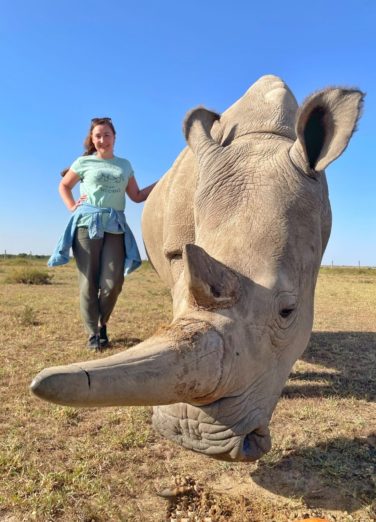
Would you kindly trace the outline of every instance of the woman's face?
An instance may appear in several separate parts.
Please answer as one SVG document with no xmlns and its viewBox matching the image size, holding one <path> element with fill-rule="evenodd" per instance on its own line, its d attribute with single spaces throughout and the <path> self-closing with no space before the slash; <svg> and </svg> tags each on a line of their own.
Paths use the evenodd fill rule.
<svg viewBox="0 0 376 522">
<path fill-rule="evenodd" d="M 91 134 L 92 141 L 97 151 L 97 156 L 104 158 L 113 158 L 113 153 L 115 140 L 115 136 L 112 130 L 109 125 L 105 124 L 99 124 L 94 127 Z"/>
</svg>

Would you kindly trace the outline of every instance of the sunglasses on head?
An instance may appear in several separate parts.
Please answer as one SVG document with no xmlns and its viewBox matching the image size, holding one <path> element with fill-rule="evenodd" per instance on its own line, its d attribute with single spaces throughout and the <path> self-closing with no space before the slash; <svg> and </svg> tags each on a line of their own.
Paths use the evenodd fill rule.
<svg viewBox="0 0 376 522">
<path fill-rule="evenodd" d="M 97 123 L 99 121 L 105 121 L 112 122 L 112 119 L 109 117 L 104 117 L 100 118 L 96 117 L 98 118 L 93 118 L 91 119 L 91 123 Z"/>
</svg>

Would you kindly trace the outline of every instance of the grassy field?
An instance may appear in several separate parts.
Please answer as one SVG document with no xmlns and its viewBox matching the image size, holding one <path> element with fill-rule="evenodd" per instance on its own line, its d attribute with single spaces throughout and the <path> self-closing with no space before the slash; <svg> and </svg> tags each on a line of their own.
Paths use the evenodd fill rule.
<svg viewBox="0 0 376 522">
<path fill-rule="evenodd" d="M 34 375 L 45 367 L 99 356 L 89 354 L 85 346 L 86 339 L 78 312 L 78 291 L 74 264 L 48 271 L 53 277 L 50 285 L 12 284 L 20 272 L 31 269 L 45 270 L 43 260 L 14 259 L 0 261 L 0 319 L 1 323 L 0 376 L 0 522 L 39 521 L 80 521 L 84 522 L 190 520 L 213 522 L 225 521 L 284 522 L 315 515 L 339 522 L 376 521 L 376 270 L 322 268 L 318 281 L 314 330 L 308 349 L 294 367 L 272 419 L 273 449 L 255 464 L 234 464 L 215 461 L 184 450 L 161 438 L 151 428 L 151 408 L 77 409 L 57 406 L 40 401 L 30 395 L 28 387 Z M 115 353 L 130 347 L 170 322 L 171 304 L 168 290 L 163 287 L 149 265 L 145 265 L 128 278 L 108 329 L 113 343 L 109 353 Z M 190 485 L 185 495 L 167 500 L 156 494 L 180 484 Z"/>
</svg>

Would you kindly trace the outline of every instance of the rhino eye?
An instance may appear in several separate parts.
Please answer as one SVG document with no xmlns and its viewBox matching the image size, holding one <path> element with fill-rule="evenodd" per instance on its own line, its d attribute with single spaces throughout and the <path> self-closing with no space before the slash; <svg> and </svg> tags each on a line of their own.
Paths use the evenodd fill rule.
<svg viewBox="0 0 376 522">
<path fill-rule="evenodd" d="M 294 308 L 283 308 L 279 313 L 279 315 L 283 318 L 288 318 L 294 310 Z"/>
<path fill-rule="evenodd" d="M 182 251 L 180 250 L 175 250 L 171 251 L 165 252 L 165 254 L 167 258 L 170 262 L 176 260 L 181 260 L 182 258 Z"/>
</svg>

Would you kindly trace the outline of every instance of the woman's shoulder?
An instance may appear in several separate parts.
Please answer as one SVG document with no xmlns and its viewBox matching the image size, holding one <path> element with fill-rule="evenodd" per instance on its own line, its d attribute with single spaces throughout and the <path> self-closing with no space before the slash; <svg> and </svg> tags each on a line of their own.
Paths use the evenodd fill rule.
<svg viewBox="0 0 376 522">
<path fill-rule="evenodd" d="M 116 163 L 126 171 L 129 172 L 133 173 L 133 168 L 129 160 L 125 158 L 117 156 L 115 156 Z"/>
<path fill-rule="evenodd" d="M 91 155 L 82 155 L 78 157 L 77 157 L 72 164 L 74 164 L 81 165 L 91 161 L 93 158 L 93 156 Z"/>
<path fill-rule="evenodd" d="M 115 155 L 114 157 L 116 161 L 121 162 L 128 164 L 130 164 L 130 161 L 126 158 L 118 156 Z"/>
<path fill-rule="evenodd" d="M 87 170 L 91 168 L 92 164 L 93 156 L 91 155 L 82 155 L 77 158 L 74 161 L 71 165 L 70 168 L 72 170 L 77 174 L 78 174 L 81 179 Z"/>
</svg>

